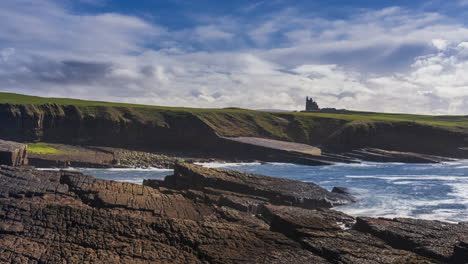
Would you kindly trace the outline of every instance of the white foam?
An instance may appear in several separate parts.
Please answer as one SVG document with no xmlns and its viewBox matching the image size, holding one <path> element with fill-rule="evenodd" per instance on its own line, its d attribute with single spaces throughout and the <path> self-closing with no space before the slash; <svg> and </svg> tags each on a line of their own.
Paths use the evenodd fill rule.
<svg viewBox="0 0 468 264">
<path fill-rule="evenodd" d="M 331 166 L 334 167 L 377 167 L 383 164 L 373 163 L 361 162 L 363 163 L 338 163 L 334 165 Z"/>
<path fill-rule="evenodd" d="M 113 181 L 128 183 L 139 184 L 140 186 L 143 182 L 143 179 L 135 179 L 131 180 L 115 180 Z"/>
<path fill-rule="evenodd" d="M 290 163 L 286 163 L 274 162 L 270 162 L 266 164 L 269 164 L 267 165 L 280 166 L 297 166 L 297 167 L 301 166 L 305 166 L 306 165 L 301 165 Z"/>
<path fill-rule="evenodd" d="M 412 181 L 396 181 L 394 182 L 393 183 L 393 184 L 402 185 L 419 185 L 423 183 L 420 183 Z"/>
<path fill-rule="evenodd" d="M 392 181 L 407 180 L 431 180 L 450 181 L 467 180 L 467 177 L 459 176 L 461 177 L 455 176 L 433 175 L 403 175 L 405 176 L 399 175 L 348 175 L 344 177 L 351 178 L 370 178 L 386 180 Z"/>
</svg>

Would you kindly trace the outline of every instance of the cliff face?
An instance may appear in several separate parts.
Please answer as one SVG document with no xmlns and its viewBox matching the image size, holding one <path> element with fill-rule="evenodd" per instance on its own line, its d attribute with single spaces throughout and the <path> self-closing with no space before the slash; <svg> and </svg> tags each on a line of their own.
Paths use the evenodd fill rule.
<svg viewBox="0 0 468 264">
<path fill-rule="evenodd" d="M 2 123 L 0 130 L 0 136 L 21 141 L 40 141 L 74 144 L 122 147 L 133 149 L 156 150 L 189 150 L 200 146 L 199 142 L 209 142 L 217 138 L 214 132 L 196 116 L 188 114 L 158 113 L 158 117 L 151 117 L 151 113 L 147 113 L 148 117 L 143 113 L 133 109 L 114 107 L 94 107 L 90 108 L 73 106 L 62 106 L 53 104 L 37 105 L 13 105 L 5 104 L 0 106 L 0 119 Z"/>
<path fill-rule="evenodd" d="M 468 158 L 468 151 L 462 148 L 468 147 L 468 131 L 461 129 L 456 130 L 411 122 L 393 121 L 355 121 L 329 117 L 328 118 L 284 113 L 270 113 L 249 111 L 213 110 L 171 110 L 137 107 L 60 105 L 54 104 L 28 105 L 0 104 L 0 138 L 18 141 L 37 141 L 70 144 L 118 147 L 154 152 L 161 151 L 201 153 L 213 157 L 226 157 L 240 159 L 246 158 L 273 161 L 278 158 L 274 151 L 227 141 L 221 137 L 259 137 L 304 143 L 320 147 L 329 152 L 346 152 L 366 147 L 460 158 Z M 280 159 L 287 162 L 293 158 L 288 157 Z M 267 158 L 272 155 L 276 157 Z"/>
<path fill-rule="evenodd" d="M 408 122 L 371 122 L 350 122 L 343 126 L 327 138 L 324 144 L 329 150 L 336 151 L 348 151 L 367 147 L 406 152 L 411 152 L 459 158 L 468 158 L 468 151 L 462 149 L 468 145 L 468 134 L 449 130 L 431 126 Z"/>
<path fill-rule="evenodd" d="M 178 164 L 175 169 L 175 174 L 164 181 L 146 181 L 144 185 L 112 182 L 69 171 L 39 171 L 31 169 L 0 166 L 0 262 L 5 263 L 342 263 L 354 264 L 395 263 L 466 263 L 468 235 L 468 225 L 409 219 L 389 219 L 355 218 L 327 208 L 331 203 L 340 204 L 349 201 L 345 196 L 328 192 L 316 185 L 224 170 L 207 169 L 190 165 Z"/>
</svg>

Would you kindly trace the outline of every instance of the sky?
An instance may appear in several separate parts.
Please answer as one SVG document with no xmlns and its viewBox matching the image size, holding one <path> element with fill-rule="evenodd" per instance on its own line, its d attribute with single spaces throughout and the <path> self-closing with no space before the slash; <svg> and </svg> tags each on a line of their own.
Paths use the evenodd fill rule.
<svg viewBox="0 0 468 264">
<path fill-rule="evenodd" d="M 64 97 L 156 105 L 197 107 L 302 110 L 307 96 L 311 96 L 323 107 L 330 107 L 369 111 L 427 114 L 456 114 L 468 115 L 468 0 L 387 1 L 363 0 L 238 0 L 226 1 L 203 0 L 0 0 L 0 91 L 51 97 Z"/>
</svg>

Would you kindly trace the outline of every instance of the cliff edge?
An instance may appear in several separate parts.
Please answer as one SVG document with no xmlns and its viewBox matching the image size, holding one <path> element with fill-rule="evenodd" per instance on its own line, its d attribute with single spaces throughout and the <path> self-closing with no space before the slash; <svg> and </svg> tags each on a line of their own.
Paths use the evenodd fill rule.
<svg viewBox="0 0 468 264">
<path fill-rule="evenodd" d="M 468 116 L 428 116 L 355 112 L 350 111 L 345 114 L 317 113 L 286 113 L 264 112 L 241 109 L 203 109 L 148 106 L 54 98 L 46 98 L 0 93 L 0 138 L 21 142 L 42 142 L 89 146 L 104 146 L 152 152 L 171 152 L 188 153 L 198 156 L 233 159 L 256 159 L 268 161 L 268 157 L 278 152 L 275 149 L 227 139 L 238 138 L 256 138 L 300 143 L 316 147 L 321 157 L 330 154 L 344 154 L 363 149 L 376 149 L 384 151 L 401 152 L 455 158 L 468 158 Z M 281 161 L 299 160 L 297 155 L 293 157 L 279 153 L 272 160 Z M 381 152 L 371 154 L 370 161 L 385 156 Z M 367 155 L 361 154 L 361 158 L 366 159 Z M 311 160 L 304 163 L 315 163 Z"/>
</svg>

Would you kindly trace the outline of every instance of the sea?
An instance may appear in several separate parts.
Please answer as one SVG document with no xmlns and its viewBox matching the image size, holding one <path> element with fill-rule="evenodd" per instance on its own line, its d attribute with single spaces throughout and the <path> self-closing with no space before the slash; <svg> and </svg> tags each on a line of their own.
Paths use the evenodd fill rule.
<svg viewBox="0 0 468 264">
<path fill-rule="evenodd" d="M 396 217 L 406 217 L 454 222 L 468 222 L 468 160 L 433 164 L 374 163 L 366 162 L 359 164 L 340 164 L 329 166 L 309 166 L 281 163 L 207 163 L 199 164 L 207 167 L 229 169 L 315 183 L 329 190 L 335 187 L 347 187 L 353 192 L 358 201 L 351 205 L 336 207 L 335 209 L 354 216 L 366 216 L 391 218 Z M 151 168 L 149 169 L 77 169 L 83 172 L 99 178 L 123 182 L 142 184 L 143 179 L 161 179 L 168 175 L 172 174 L 172 170 Z"/>
</svg>

